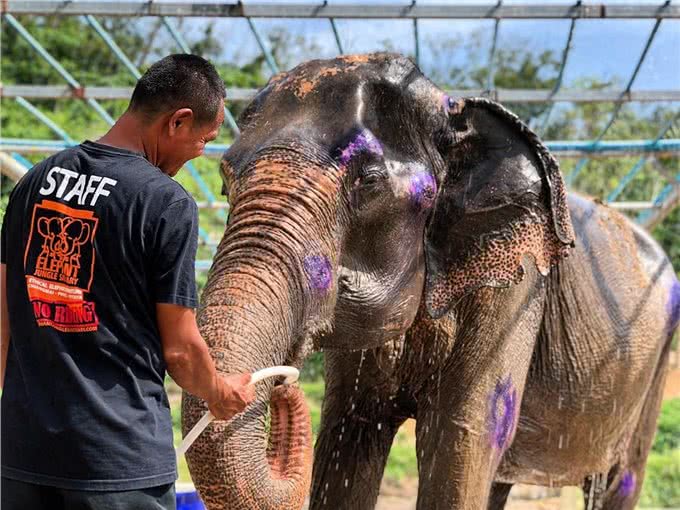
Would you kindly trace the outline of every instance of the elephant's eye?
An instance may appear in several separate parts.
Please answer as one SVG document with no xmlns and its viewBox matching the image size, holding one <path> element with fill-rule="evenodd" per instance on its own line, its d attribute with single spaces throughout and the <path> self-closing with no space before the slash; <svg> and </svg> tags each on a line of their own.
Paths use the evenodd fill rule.
<svg viewBox="0 0 680 510">
<path fill-rule="evenodd" d="M 374 165 L 362 166 L 358 177 L 355 181 L 355 185 L 362 188 L 374 187 L 384 181 L 387 177 L 385 170 L 380 166 Z"/>
<path fill-rule="evenodd" d="M 382 181 L 387 177 L 385 173 L 380 169 L 371 169 L 361 177 L 362 184 L 376 184 Z"/>
</svg>

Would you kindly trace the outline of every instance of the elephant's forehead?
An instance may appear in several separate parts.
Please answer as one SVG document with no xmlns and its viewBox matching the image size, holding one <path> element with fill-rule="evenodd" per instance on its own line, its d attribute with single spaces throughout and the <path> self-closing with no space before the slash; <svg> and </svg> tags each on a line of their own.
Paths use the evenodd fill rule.
<svg viewBox="0 0 680 510">
<path fill-rule="evenodd" d="M 346 55 L 329 60 L 314 60 L 300 65 L 286 73 L 280 73 L 272 78 L 273 87 L 272 92 L 278 92 L 286 90 L 291 92 L 299 99 L 303 99 L 320 85 L 336 79 L 344 79 L 346 74 L 354 74 L 357 78 L 367 80 L 383 78 L 388 78 L 395 73 L 395 68 L 412 70 L 415 66 L 407 59 L 398 55 L 376 54 L 367 54 L 365 55 Z"/>
</svg>

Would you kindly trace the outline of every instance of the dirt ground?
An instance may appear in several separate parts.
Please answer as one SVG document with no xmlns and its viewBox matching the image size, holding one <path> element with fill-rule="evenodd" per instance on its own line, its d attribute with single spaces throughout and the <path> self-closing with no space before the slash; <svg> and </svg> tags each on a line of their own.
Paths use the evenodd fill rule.
<svg viewBox="0 0 680 510">
<path fill-rule="evenodd" d="M 519 486 L 517 491 L 511 492 L 511 498 L 506 506 L 506 510 L 576 510 L 582 508 L 582 497 L 579 491 L 574 488 L 570 488 L 570 493 L 565 497 L 554 497 L 538 499 L 519 499 L 520 493 L 528 493 L 535 492 L 537 488 L 525 486 Z M 415 510 L 417 497 L 417 486 L 413 486 L 398 489 L 391 487 L 384 487 L 375 508 L 377 510 Z"/>
<path fill-rule="evenodd" d="M 506 510 L 561 510 L 559 498 L 551 498 L 538 501 L 517 501 L 519 500 L 510 501 L 506 506 Z M 416 498 L 403 498 L 387 496 L 380 498 L 375 510 L 415 510 L 416 506 Z"/>
</svg>

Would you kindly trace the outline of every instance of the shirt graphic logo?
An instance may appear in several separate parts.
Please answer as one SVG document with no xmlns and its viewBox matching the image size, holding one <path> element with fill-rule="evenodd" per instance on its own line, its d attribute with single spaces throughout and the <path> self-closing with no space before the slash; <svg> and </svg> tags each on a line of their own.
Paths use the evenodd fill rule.
<svg viewBox="0 0 680 510">
<path fill-rule="evenodd" d="M 28 293 L 32 303 L 35 317 L 39 326 L 48 326 L 63 332 L 79 332 L 96 331 L 99 323 L 95 310 L 95 302 L 85 301 L 85 293 L 89 292 L 92 282 L 95 259 L 95 252 L 93 246 L 98 220 L 91 211 L 73 209 L 63 204 L 46 199 L 34 206 L 30 235 L 26 248 L 24 262 Z"/>
<path fill-rule="evenodd" d="M 59 280 L 71 285 L 77 285 L 81 254 L 80 246 L 89 241 L 91 230 L 90 225 L 77 218 L 67 217 L 63 218 L 57 217 L 48 218 L 40 217 L 37 223 L 37 230 L 44 238 L 41 252 L 36 261 L 36 273 L 44 274 L 53 279 L 56 275 Z"/>
</svg>

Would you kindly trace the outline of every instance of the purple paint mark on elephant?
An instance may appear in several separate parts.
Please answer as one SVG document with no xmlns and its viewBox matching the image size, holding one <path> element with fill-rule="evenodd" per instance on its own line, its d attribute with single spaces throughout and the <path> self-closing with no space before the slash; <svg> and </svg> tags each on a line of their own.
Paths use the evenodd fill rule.
<svg viewBox="0 0 680 510">
<path fill-rule="evenodd" d="M 451 99 L 449 95 L 445 94 L 443 94 L 441 100 L 442 105 L 445 111 L 448 111 L 450 107 Z"/>
<path fill-rule="evenodd" d="M 623 498 L 627 498 L 633 495 L 635 491 L 636 487 L 636 478 L 634 473 L 629 470 L 627 470 L 624 474 L 619 484 L 618 490 L 618 494 Z"/>
<path fill-rule="evenodd" d="M 669 334 L 672 335 L 675 330 L 680 324 L 680 281 L 674 280 L 673 284 L 670 291 L 670 297 L 668 303 L 669 322 L 668 324 Z"/>
<path fill-rule="evenodd" d="M 504 382 L 498 382 L 490 398 L 490 406 L 489 427 L 491 435 L 492 446 L 503 450 L 507 448 L 510 437 L 514 430 L 516 415 L 516 411 L 517 393 L 510 376 Z"/>
<path fill-rule="evenodd" d="M 409 194 L 413 203 L 420 208 L 425 208 L 430 207 L 433 203 L 436 195 L 437 185 L 434 176 L 427 172 L 419 172 L 411 178 L 409 189 Z"/>
<path fill-rule="evenodd" d="M 339 158 L 340 163 L 346 166 L 353 157 L 362 152 L 367 152 L 375 154 L 379 156 L 383 156 L 383 149 L 381 144 L 369 130 L 363 129 L 341 152 Z"/>
<path fill-rule="evenodd" d="M 326 256 L 320 255 L 309 255 L 305 257 L 303 262 L 305 271 L 309 279 L 310 285 L 314 290 L 326 292 L 330 287 L 332 283 L 332 270 L 330 261 Z"/>
</svg>

